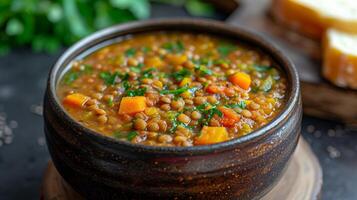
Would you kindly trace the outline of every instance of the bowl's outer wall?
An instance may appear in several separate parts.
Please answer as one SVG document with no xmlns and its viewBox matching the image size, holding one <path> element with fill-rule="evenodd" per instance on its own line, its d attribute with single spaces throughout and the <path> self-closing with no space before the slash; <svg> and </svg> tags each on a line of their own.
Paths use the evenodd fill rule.
<svg viewBox="0 0 357 200">
<path fill-rule="evenodd" d="M 199 153 L 177 154 L 173 153 L 167 154 L 138 148 L 134 149 L 98 139 L 95 135 L 89 134 L 86 129 L 67 119 L 63 111 L 56 103 L 52 88 L 48 86 L 45 97 L 44 107 L 45 130 L 48 147 L 55 166 L 65 180 L 77 191 L 88 199 L 207 199 L 254 199 L 266 193 L 276 183 L 283 171 L 297 144 L 301 126 L 302 107 L 300 97 L 289 114 L 262 136 L 226 148 Z"/>
</svg>

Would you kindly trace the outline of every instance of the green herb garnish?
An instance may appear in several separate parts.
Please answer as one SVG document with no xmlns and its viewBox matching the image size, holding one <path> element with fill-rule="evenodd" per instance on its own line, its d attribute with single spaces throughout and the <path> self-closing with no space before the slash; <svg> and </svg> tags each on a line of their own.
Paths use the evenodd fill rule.
<svg viewBox="0 0 357 200">
<path fill-rule="evenodd" d="M 126 90 L 126 92 L 125 92 L 127 96 L 133 97 L 134 96 L 144 96 L 145 92 L 146 92 L 147 88 L 143 87 L 145 88 L 141 88 L 132 90 Z"/>
<path fill-rule="evenodd" d="M 108 106 L 111 107 L 114 105 L 113 99 L 111 98 L 109 98 L 108 101 Z"/>
<path fill-rule="evenodd" d="M 117 76 L 118 78 L 120 74 L 118 72 L 114 72 L 113 74 L 109 72 L 101 72 L 99 75 L 100 78 L 103 79 L 106 85 L 114 85 L 117 78 Z"/>
<path fill-rule="evenodd" d="M 240 101 L 239 103 L 233 104 L 229 104 L 225 105 L 225 107 L 230 108 L 238 108 L 245 109 L 246 108 L 246 104 L 245 101 Z"/>
<path fill-rule="evenodd" d="M 187 70 L 189 69 L 184 68 L 179 71 L 172 73 L 171 76 L 172 77 L 177 81 L 180 81 L 184 78 L 191 75 L 191 71 Z"/>
<path fill-rule="evenodd" d="M 74 81 L 79 78 L 80 75 L 85 74 L 89 74 L 93 72 L 93 68 L 92 65 L 86 64 L 84 64 L 80 66 L 80 70 L 78 71 L 76 71 L 72 70 L 67 73 L 64 78 L 64 82 L 69 85 L 70 84 Z"/>
<path fill-rule="evenodd" d="M 64 80 L 65 84 L 69 85 L 70 84 L 78 78 L 80 74 L 78 71 L 71 71 L 69 72 L 65 75 Z"/>
<path fill-rule="evenodd" d="M 127 140 L 130 141 L 135 138 L 138 134 L 136 131 L 132 131 L 128 133 L 127 136 Z"/>
<path fill-rule="evenodd" d="M 128 73 L 122 74 L 118 72 L 116 72 L 112 73 L 107 71 L 108 72 L 101 72 L 99 75 L 99 76 L 103 81 L 104 79 L 105 84 L 108 85 L 114 85 L 116 82 L 118 77 L 119 79 L 120 77 L 121 81 L 123 81 L 128 80 L 129 76 L 129 74 Z"/>
<path fill-rule="evenodd" d="M 145 78 L 153 78 L 153 76 L 152 72 L 156 70 L 155 68 L 150 68 L 148 69 L 143 71 L 142 73 L 142 77 Z"/>
<path fill-rule="evenodd" d="M 219 109 L 218 111 L 217 105 L 212 105 L 206 102 L 207 103 L 202 104 L 198 106 L 196 106 L 196 110 L 197 110 L 205 117 L 201 117 L 200 121 L 205 125 L 208 125 L 209 121 L 212 119 L 215 114 L 222 118 L 223 114 Z M 209 106 L 212 106 L 208 109 L 205 109 Z"/>
<path fill-rule="evenodd" d="M 229 55 L 229 54 L 237 49 L 237 47 L 235 45 L 227 43 L 222 43 L 220 44 L 219 44 L 217 49 L 221 56 L 225 56 Z"/>
<path fill-rule="evenodd" d="M 254 69 L 259 72 L 265 72 L 270 70 L 273 69 L 271 66 L 255 65 L 253 65 Z"/>
<path fill-rule="evenodd" d="M 186 86 L 173 90 L 164 90 L 160 91 L 160 94 L 171 94 L 178 95 L 190 90 L 190 89 L 186 84 Z"/>
<path fill-rule="evenodd" d="M 151 51 L 151 48 L 149 47 L 142 47 L 141 49 L 143 53 L 147 53 Z"/>
<path fill-rule="evenodd" d="M 135 48 L 131 48 L 125 51 L 125 55 L 128 57 L 133 57 L 135 55 L 136 51 L 136 49 Z"/>
<path fill-rule="evenodd" d="M 169 52 L 172 53 L 180 53 L 184 51 L 184 46 L 182 42 L 181 41 L 178 41 L 174 42 L 168 42 L 163 44 L 162 47 L 163 48 Z"/>
<path fill-rule="evenodd" d="M 132 72 L 139 73 L 141 72 L 141 69 L 136 67 L 131 67 L 129 68 Z"/>
<path fill-rule="evenodd" d="M 205 66 L 203 65 L 196 65 L 195 68 L 196 71 L 200 72 L 200 75 L 204 76 L 205 75 L 211 75 L 213 74 L 212 71 Z"/>
<path fill-rule="evenodd" d="M 130 87 L 130 85 L 128 81 L 124 81 L 123 80 L 122 85 L 124 89 L 124 90 L 128 90 Z"/>
<path fill-rule="evenodd" d="M 261 84 L 259 89 L 265 92 L 267 92 L 271 90 L 273 83 L 273 78 L 270 76 L 269 76 L 261 83 L 263 84 Z"/>
</svg>

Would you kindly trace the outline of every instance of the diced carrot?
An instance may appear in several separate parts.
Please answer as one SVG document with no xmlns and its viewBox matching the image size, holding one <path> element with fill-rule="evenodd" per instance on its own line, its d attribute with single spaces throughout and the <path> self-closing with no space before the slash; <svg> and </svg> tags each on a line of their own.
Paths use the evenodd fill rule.
<svg viewBox="0 0 357 200">
<path fill-rule="evenodd" d="M 144 111 L 146 107 L 146 98 L 143 96 L 136 96 L 134 97 L 123 97 L 121 101 L 118 113 L 121 114 L 134 114 L 138 112 Z"/>
<path fill-rule="evenodd" d="M 225 141 L 229 139 L 228 133 L 225 127 L 214 127 L 204 126 L 201 131 L 201 132 L 200 136 L 196 137 L 194 143 L 197 145 L 204 145 L 217 143 Z"/>
<path fill-rule="evenodd" d="M 218 108 L 223 114 L 223 119 L 222 117 L 221 122 L 223 126 L 228 127 L 233 126 L 237 121 L 238 123 L 240 119 L 240 115 L 238 114 L 233 110 L 222 106 Z"/>
<path fill-rule="evenodd" d="M 233 119 L 227 118 L 225 117 L 221 119 L 220 122 L 224 127 L 233 127 L 235 125 L 236 121 Z"/>
<path fill-rule="evenodd" d="M 187 77 L 184 77 L 186 78 L 183 78 L 179 85 L 182 87 L 186 85 L 188 85 L 192 82 L 191 78 Z"/>
<path fill-rule="evenodd" d="M 206 88 L 206 92 L 213 94 L 217 94 L 222 92 L 224 89 L 225 88 L 214 85 L 208 85 Z"/>
<path fill-rule="evenodd" d="M 84 95 L 80 93 L 73 93 L 68 95 L 64 98 L 63 103 L 69 105 L 76 107 L 82 107 L 89 99 L 89 97 Z"/>
<path fill-rule="evenodd" d="M 185 62 L 187 61 L 187 56 L 185 55 L 169 54 L 167 54 L 166 58 L 168 62 L 174 65 L 181 65 Z"/>
<path fill-rule="evenodd" d="M 235 85 L 237 85 L 243 89 L 247 90 L 248 89 L 249 89 L 251 83 L 251 79 L 249 75 L 243 72 L 239 72 L 229 77 L 229 81 L 230 81 Z"/>
</svg>

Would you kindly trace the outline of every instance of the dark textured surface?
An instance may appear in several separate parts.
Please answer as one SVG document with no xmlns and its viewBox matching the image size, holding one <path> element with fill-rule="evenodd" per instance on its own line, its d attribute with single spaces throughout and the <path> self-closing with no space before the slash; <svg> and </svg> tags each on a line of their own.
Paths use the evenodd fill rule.
<svg viewBox="0 0 357 200">
<path fill-rule="evenodd" d="M 46 79 L 49 68 L 55 61 L 60 54 L 50 55 L 31 53 L 27 48 L 23 50 L 17 50 L 5 57 L 0 57 L 0 113 L 5 112 L 9 120 L 14 120 L 18 122 L 18 128 L 14 129 L 14 140 L 12 144 L 0 147 L 0 199 L 39 199 L 40 186 L 42 178 L 42 174 L 49 159 L 49 155 L 46 147 L 44 144 L 43 121 L 41 117 L 33 113 L 34 105 L 41 104 L 44 92 Z M 308 141 L 319 158 L 321 164 L 324 171 L 324 182 L 322 195 L 324 200 L 334 200 L 338 199 L 353 200 L 357 198 L 357 190 L 355 189 L 357 184 L 357 133 L 352 131 L 347 130 L 337 123 L 330 121 L 321 120 L 305 116 L 303 120 L 303 134 Z M 181 9 L 164 6 L 154 6 L 153 17 L 182 16 L 187 16 L 186 12 Z M 217 18 L 223 19 L 222 15 Z"/>
</svg>

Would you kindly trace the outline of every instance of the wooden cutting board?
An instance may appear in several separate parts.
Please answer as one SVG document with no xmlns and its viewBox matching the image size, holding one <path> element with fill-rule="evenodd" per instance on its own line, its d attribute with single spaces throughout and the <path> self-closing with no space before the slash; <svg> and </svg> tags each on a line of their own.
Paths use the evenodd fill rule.
<svg viewBox="0 0 357 200">
<path fill-rule="evenodd" d="M 261 200 L 316 200 L 320 199 L 320 195 L 322 184 L 322 171 L 317 159 L 304 139 L 301 138 L 290 162 L 289 165 L 280 180 L 270 192 L 264 196 Z M 73 190 L 62 178 L 54 166 L 52 162 L 49 162 L 48 166 L 45 172 L 42 187 L 41 200 L 79 200 L 83 199 L 80 195 Z"/>
<path fill-rule="evenodd" d="M 308 38 L 298 34 L 275 22 L 270 13 L 271 0 L 239 0 L 239 5 L 227 20 L 227 23 L 249 29 L 260 34 L 280 47 L 295 64 L 299 72 L 302 88 L 302 95 L 304 110 L 306 114 L 318 117 L 341 121 L 353 125 L 357 125 L 357 90 L 340 89 L 329 83 L 321 77 L 321 53 L 320 42 Z"/>
</svg>

